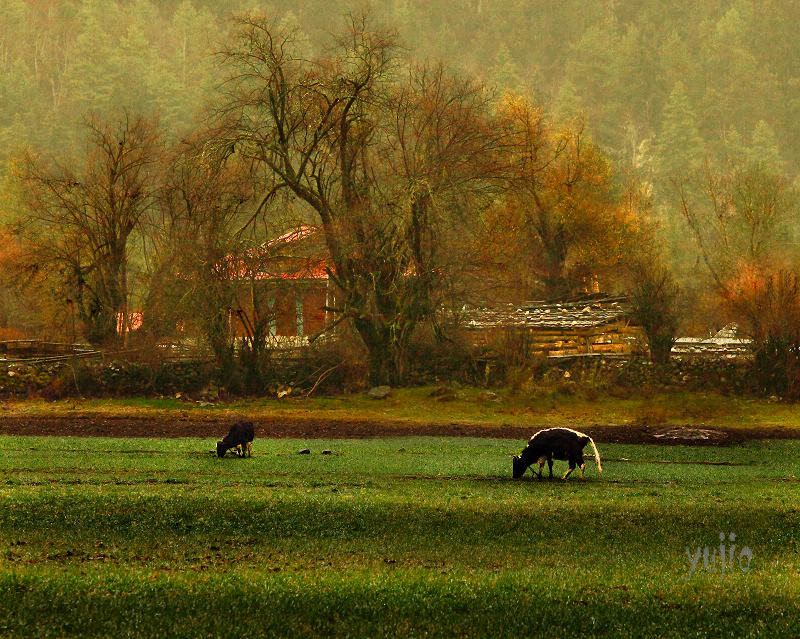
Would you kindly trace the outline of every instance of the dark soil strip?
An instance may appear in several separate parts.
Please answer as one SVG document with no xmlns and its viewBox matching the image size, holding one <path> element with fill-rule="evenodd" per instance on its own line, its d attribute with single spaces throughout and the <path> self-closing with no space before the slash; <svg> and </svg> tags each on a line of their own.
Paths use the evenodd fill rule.
<svg viewBox="0 0 800 639">
<path fill-rule="evenodd" d="M 477 437 L 490 438 L 519 439 L 522 444 L 540 428 L 505 425 L 492 425 L 467 423 L 411 424 L 406 422 L 362 420 L 276 418 L 256 420 L 256 437 L 269 438 L 324 439 L 420 436 Z M 187 418 L 152 419 L 93 417 L 53 418 L 29 418 L 8 417 L 0 419 L 0 435 L 173 438 L 194 437 L 220 439 L 226 432 L 233 420 L 209 418 L 194 420 Z M 753 428 L 743 429 L 702 427 L 704 431 L 714 433 L 716 437 L 712 440 L 694 439 L 692 435 L 693 425 L 669 426 L 670 438 L 663 437 L 666 427 L 662 424 L 651 427 L 638 423 L 629 425 L 590 425 L 580 429 L 599 443 L 656 444 L 665 445 L 729 445 L 757 439 L 800 439 L 800 429 L 776 428 Z M 679 437 L 682 429 L 686 430 L 687 438 Z"/>
</svg>

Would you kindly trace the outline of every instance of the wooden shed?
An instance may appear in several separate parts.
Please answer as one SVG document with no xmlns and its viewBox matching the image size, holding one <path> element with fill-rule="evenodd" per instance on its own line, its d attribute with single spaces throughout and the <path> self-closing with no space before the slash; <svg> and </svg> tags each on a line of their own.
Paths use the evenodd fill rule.
<svg viewBox="0 0 800 639">
<path fill-rule="evenodd" d="M 512 333 L 523 333 L 528 339 L 530 353 L 539 353 L 549 357 L 610 354 L 626 354 L 642 350 L 646 342 L 644 331 L 632 320 L 632 308 L 627 297 L 593 296 L 588 298 L 558 302 L 530 302 L 520 306 L 506 305 L 501 307 L 465 309 L 465 326 L 475 345 L 488 346 L 498 343 Z"/>
</svg>

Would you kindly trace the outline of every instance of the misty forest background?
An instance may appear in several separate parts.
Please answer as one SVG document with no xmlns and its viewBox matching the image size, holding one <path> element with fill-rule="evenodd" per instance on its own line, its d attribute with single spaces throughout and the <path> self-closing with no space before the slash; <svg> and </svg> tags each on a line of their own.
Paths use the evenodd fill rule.
<svg viewBox="0 0 800 639">
<path fill-rule="evenodd" d="M 800 98 L 800 49 L 796 46 L 794 28 L 800 18 L 800 8 L 785 2 L 714 1 L 703 3 L 645 0 L 584 3 L 577 1 L 466 0 L 444 1 L 386 0 L 372 3 L 371 10 L 382 23 L 396 28 L 415 58 L 445 61 L 479 77 L 493 87 L 527 92 L 561 118 L 585 113 L 592 133 L 622 172 L 657 175 L 680 161 L 691 161 L 704 154 L 721 155 L 738 146 L 767 157 L 792 174 L 798 169 Z M 360 3 L 287 0 L 278 4 L 224 1 L 102 2 L 98 0 L 6 0 L 0 10 L 0 156 L 5 162 L 22 143 L 63 152 L 81 143 L 80 120 L 87 111 L 103 112 L 118 104 L 143 113 L 158 111 L 163 126 L 176 137 L 190 128 L 220 80 L 213 57 L 228 30 L 227 16 L 253 8 L 278 15 L 305 34 L 310 51 Z"/>
<path fill-rule="evenodd" d="M 800 166 L 800 51 L 795 40 L 800 6 L 775 0 L 751 1 L 625 0 L 377 0 L 368 7 L 374 22 L 397 30 L 404 47 L 415 60 L 444 62 L 494 89 L 498 97 L 509 91 L 526 97 L 556 123 L 580 123 L 605 157 L 616 202 L 628 200 L 638 227 L 648 229 L 637 245 L 664 258 L 656 270 L 638 274 L 640 300 L 662 325 L 653 332 L 706 335 L 734 318 L 763 340 L 770 331 L 750 316 L 754 307 L 766 309 L 778 290 L 784 323 L 798 307 L 795 261 L 800 228 L 795 217 L 794 185 Z M 230 35 L 230 15 L 254 10 L 279 17 L 281 27 L 293 30 L 307 58 L 325 56 L 330 33 L 344 30 L 347 11 L 362 9 L 363 3 L 314 0 L 284 0 L 279 3 L 224 1 L 5 0 L 0 8 L 0 212 L 5 248 L 0 325 L 24 335 L 62 337 L 76 331 L 62 305 L 19 293 L 19 275 L 11 276 L 22 257 L 20 223 L 26 216 L 15 171 L 25 154 L 42 154 L 67 164 L 86 153 L 88 113 L 113 121 L 122 107 L 130 114 L 156 116 L 166 144 L 181 145 L 212 110 L 224 75 L 217 55 Z M 749 237 L 750 265 L 755 269 L 772 264 L 776 269 L 742 302 L 742 284 L 730 270 L 735 232 Z M 141 308 L 153 281 L 151 263 L 133 250 L 127 292 L 131 308 Z M 601 290 L 630 293 L 630 271 L 614 273 L 607 259 L 598 268 Z M 703 214 L 687 202 L 694 195 L 725 191 L 732 205 Z M 515 295 L 520 300 L 548 293 L 531 287 Z M 581 242 L 607 241 L 589 227 Z M 744 230 L 725 220 L 741 213 Z M 769 190 L 768 204 L 752 203 Z M 781 339 L 797 342 L 791 328 Z"/>
</svg>

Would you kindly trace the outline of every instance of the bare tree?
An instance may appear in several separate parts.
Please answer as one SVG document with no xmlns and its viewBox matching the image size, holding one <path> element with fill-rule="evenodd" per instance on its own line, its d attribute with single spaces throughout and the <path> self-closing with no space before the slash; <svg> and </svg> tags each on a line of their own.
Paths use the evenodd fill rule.
<svg viewBox="0 0 800 639">
<path fill-rule="evenodd" d="M 72 301 L 85 328 L 87 338 L 94 343 L 106 343 L 116 340 L 119 318 L 128 321 L 130 243 L 133 235 L 152 205 L 156 182 L 155 170 L 160 158 L 160 135 L 156 122 L 125 113 L 119 122 L 111 123 L 92 117 L 86 121 L 89 138 L 84 170 L 79 172 L 54 160 L 43 160 L 30 154 L 21 165 L 18 176 L 23 182 L 28 218 L 20 226 L 27 250 L 26 267 L 32 271 L 43 272 L 54 281 L 54 293 Z"/>
<path fill-rule="evenodd" d="M 347 33 L 334 42 L 330 56 L 312 61 L 294 58 L 291 37 L 260 18 L 240 17 L 233 43 L 223 55 L 231 71 L 221 115 L 230 133 L 220 143 L 263 169 L 263 206 L 281 189 L 287 189 L 313 212 L 323 230 L 331 261 L 329 275 L 338 287 L 334 309 L 340 320 L 350 320 L 367 348 L 372 384 L 401 381 L 406 370 L 407 346 L 415 326 L 431 317 L 454 259 L 442 249 L 453 236 L 456 223 L 476 210 L 500 169 L 495 158 L 503 132 L 489 122 L 489 99 L 481 86 L 459 79 L 442 68 L 401 67 L 396 37 L 390 32 L 370 29 L 365 17 L 352 18 Z"/>
<path fill-rule="evenodd" d="M 719 291 L 725 295 L 729 294 L 729 282 L 744 266 L 763 267 L 787 257 L 786 245 L 790 235 L 792 217 L 796 209 L 796 193 L 784 176 L 773 173 L 760 164 L 735 165 L 726 171 L 716 171 L 709 164 L 688 179 L 675 183 L 682 213 L 696 242 L 708 271 Z"/>
<path fill-rule="evenodd" d="M 276 227 L 266 223 L 261 214 L 253 214 L 254 205 L 253 182 L 249 168 L 240 156 L 222 158 L 207 141 L 215 138 L 214 132 L 197 133 L 180 147 L 169 163 L 158 199 L 160 218 L 151 236 L 158 259 L 151 288 L 149 322 L 160 321 L 164 330 L 170 331 L 179 322 L 186 330 L 197 329 L 212 349 L 224 378 L 230 381 L 236 369 L 234 339 L 241 336 L 239 356 L 243 365 L 247 390 L 260 393 L 262 373 L 268 359 L 269 328 L 277 313 L 274 302 L 276 284 L 267 277 L 275 255 L 266 248 L 268 239 L 276 234 Z"/>
</svg>

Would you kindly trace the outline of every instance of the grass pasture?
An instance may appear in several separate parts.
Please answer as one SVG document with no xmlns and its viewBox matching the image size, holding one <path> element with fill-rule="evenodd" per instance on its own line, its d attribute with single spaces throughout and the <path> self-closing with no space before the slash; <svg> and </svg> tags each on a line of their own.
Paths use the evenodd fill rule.
<svg viewBox="0 0 800 639">
<path fill-rule="evenodd" d="M 797 603 L 800 598 L 800 441 L 760 441 L 734 447 L 676 447 L 600 445 L 605 471 L 600 477 L 589 461 L 586 481 L 511 481 L 509 456 L 522 448 L 521 441 L 460 438 L 409 438 L 329 441 L 257 440 L 253 459 L 216 459 L 208 454 L 212 440 L 0 437 L 0 636 L 185 637 L 220 636 L 656 636 L 799 636 Z M 686 548 L 718 547 L 720 532 L 737 534 L 734 568 L 710 573 L 700 559 L 692 577 Z M 753 550 L 747 573 L 737 561 L 743 545 Z M 295 454 L 308 445 L 312 455 Z"/>
</svg>

